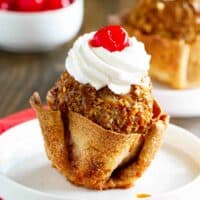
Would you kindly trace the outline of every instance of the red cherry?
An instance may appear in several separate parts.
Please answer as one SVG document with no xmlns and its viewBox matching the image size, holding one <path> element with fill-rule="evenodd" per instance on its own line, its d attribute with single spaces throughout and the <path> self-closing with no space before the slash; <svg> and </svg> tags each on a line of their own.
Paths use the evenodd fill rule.
<svg viewBox="0 0 200 200">
<path fill-rule="evenodd" d="M 73 0 L 48 0 L 47 9 L 51 10 L 58 9 L 62 8 L 67 7 L 72 3 L 73 3 Z"/>
<path fill-rule="evenodd" d="M 35 12 L 39 11 L 44 10 L 46 4 L 46 0 L 17 0 L 16 3 L 15 8 L 17 11 L 30 12 Z"/>
<path fill-rule="evenodd" d="M 13 6 L 13 1 L 11 0 L 0 0 L 0 9 L 5 10 L 12 10 Z"/>
<path fill-rule="evenodd" d="M 130 45 L 129 42 L 128 34 L 127 33 L 121 26 L 116 25 L 114 26 L 108 26 L 103 28 L 96 32 L 92 39 L 89 42 L 90 46 L 95 47 L 102 47 L 112 52 L 115 51 L 120 51 L 124 49 L 126 47 Z"/>
</svg>

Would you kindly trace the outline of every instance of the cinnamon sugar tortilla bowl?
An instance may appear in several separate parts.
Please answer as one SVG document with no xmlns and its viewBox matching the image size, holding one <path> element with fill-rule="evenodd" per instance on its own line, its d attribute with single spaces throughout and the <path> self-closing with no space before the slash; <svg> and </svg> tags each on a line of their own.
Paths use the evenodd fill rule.
<svg viewBox="0 0 200 200">
<path fill-rule="evenodd" d="M 76 112 L 68 111 L 67 122 L 63 121 L 60 110 L 47 109 L 43 107 L 38 93 L 34 93 L 30 100 L 30 104 L 36 111 L 40 124 L 45 144 L 46 152 L 54 167 L 65 177 L 71 182 L 76 185 L 92 189 L 101 190 L 117 188 L 128 188 L 134 185 L 137 179 L 140 178 L 148 167 L 155 156 L 162 143 L 165 130 L 168 124 L 168 117 L 162 110 L 159 104 L 154 99 L 154 113 L 152 125 L 147 134 L 143 135 L 138 133 L 126 134 L 107 130 L 85 117 Z"/>
</svg>

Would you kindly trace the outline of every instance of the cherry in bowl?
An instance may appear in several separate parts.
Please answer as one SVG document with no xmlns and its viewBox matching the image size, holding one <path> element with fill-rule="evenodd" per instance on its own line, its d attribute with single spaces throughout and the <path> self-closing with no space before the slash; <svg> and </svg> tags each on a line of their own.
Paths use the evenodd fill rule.
<svg viewBox="0 0 200 200">
<path fill-rule="evenodd" d="M 1 10 L 5 10 L 12 11 L 12 10 L 22 12 L 37 12 L 51 10 L 59 9 L 67 7 L 71 5 L 76 0 L 0 0 L 0 8 Z"/>
<path fill-rule="evenodd" d="M 0 0 L 0 10 L 12 10 L 13 8 L 13 4 L 14 6 L 13 1 L 9 0 L 8 0 Z"/>
</svg>

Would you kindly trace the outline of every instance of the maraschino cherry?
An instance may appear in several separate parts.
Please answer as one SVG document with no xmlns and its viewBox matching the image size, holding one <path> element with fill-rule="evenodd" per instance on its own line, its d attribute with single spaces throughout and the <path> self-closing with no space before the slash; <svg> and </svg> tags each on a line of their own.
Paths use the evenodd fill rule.
<svg viewBox="0 0 200 200">
<path fill-rule="evenodd" d="M 121 51 L 126 47 L 130 45 L 128 35 L 126 31 L 121 26 L 115 25 L 113 26 L 108 26 L 101 29 L 97 31 L 93 37 L 89 42 L 90 46 L 95 47 L 102 47 L 106 49 L 111 52 L 117 51 Z"/>
<path fill-rule="evenodd" d="M 75 0 L 0 0 L 0 10 L 12 10 L 24 12 L 36 12 L 48 10 L 60 9 L 68 6 L 75 2 Z"/>
<path fill-rule="evenodd" d="M 15 8 L 17 11 L 30 12 L 40 11 L 44 9 L 46 5 L 47 0 L 17 0 L 15 4 Z"/>
<path fill-rule="evenodd" d="M 73 0 L 48 0 L 47 9 L 52 10 L 61 8 L 66 7 L 73 3 L 75 1 Z"/>
<path fill-rule="evenodd" d="M 13 1 L 11 0 L 0 0 L 0 9 L 5 10 L 12 10 L 13 8 Z"/>
</svg>

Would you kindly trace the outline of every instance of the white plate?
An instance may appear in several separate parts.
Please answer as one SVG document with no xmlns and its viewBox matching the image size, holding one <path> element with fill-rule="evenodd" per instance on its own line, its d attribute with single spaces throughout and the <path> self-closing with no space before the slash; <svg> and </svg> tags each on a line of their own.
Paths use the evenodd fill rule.
<svg viewBox="0 0 200 200">
<path fill-rule="evenodd" d="M 166 112 L 172 116 L 173 117 L 195 117 L 200 116 L 200 88 L 192 89 L 179 90 L 173 89 L 157 83 L 158 82 L 153 82 L 154 90 L 154 94 L 155 96 L 164 108 Z"/>
<path fill-rule="evenodd" d="M 71 184 L 54 169 L 51 166 L 47 158 L 44 150 L 43 141 L 37 120 L 27 122 L 7 131 L 7 133 L 0 137 L 0 195 L 6 200 L 92 200 L 109 200 L 113 198 L 116 200 L 132 200 L 137 199 L 136 195 L 140 193 L 152 194 L 151 200 L 179 200 L 200 199 L 200 142 L 200 140 L 187 131 L 172 125 L 169 126 L 166 135 L 165 142 L 152 164 L 141 179 L 137 182 L 136 186 L 130 189 L 124 190 L 93 191 L 78 187 Z"/>
</svg>

